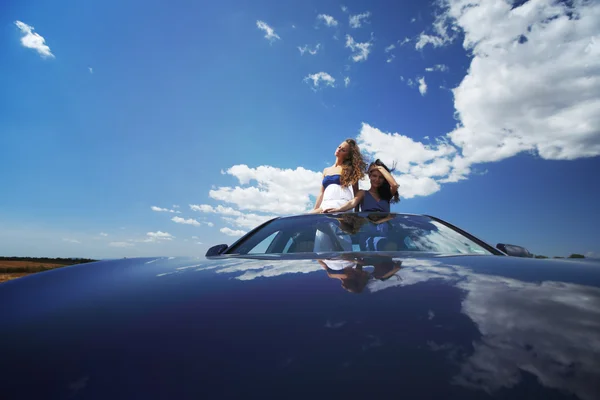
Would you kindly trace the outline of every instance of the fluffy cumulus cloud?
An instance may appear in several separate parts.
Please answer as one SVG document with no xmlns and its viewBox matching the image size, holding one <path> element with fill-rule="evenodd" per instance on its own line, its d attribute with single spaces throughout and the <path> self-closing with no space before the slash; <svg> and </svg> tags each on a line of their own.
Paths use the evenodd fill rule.
<svg viewBox="0 0 600 400">
<path fill-rule="evenodd" d="M 269 25 L 263 21 L 257 20 L 256 22 L 257 28 L 265 32 L 265 36 L 264 37 L 272 43 L 276 40 L 280 40 L 281 39 Z"/>
<path fill-rule="evenodd" d="M 397 133 L 392 133 L 384 132 L 364 122 L 357 139 L 362 151 L 378 157 L 386 164 L 390 164 L 396 163 L 396 169 L 402 173 L 409 173 L 413 165 L 424 165 L 437 159 L 451 157 L 456 153 L 456 149 L 451 145 L 441 141 L 435 144 L 426 144 L 414 140 L 408 136 Z"/>
<path fill-rule="evenodd" d="M 323 22 L 326 26 L 331 27 L 339 26 L 338 25 L 338 21 L 333 17 L 329 15 L 324 14 L 320 14 L 317 16 L 317 20 Z"/>
<path fill-rule="evenodd" d="M 307 210 L 312 204 L 311 196 L 318 195 L 320 188 L 321 173 L 308 170 L 301 167 L 294 169 L 282 169 L 270 166 L 260 166 L 256 168 L 252 168 L 245 165 L 235 165 L 226 171 L 226 174 L 232 175 L 238 179 L 240 186 L 230 187 L 220 187 L 209 192 L 209 196 L 215 200 L 225 202 L 235 206 L 240 210 L 249 211 L 254 211 L 277 215 L 301 213 Z"/>
<path fill-rule="evenodd" d="M 461 150 L 467 163 L 498 161 L 524 151 L 533 151 L 546 159 L 573 159 L 600 155 L 600 3 L 593 1 L 560 2 L 547 0 L 531 1 L 515 7 L 505 0 L 481 1 L 476 5 L 466 7 L 466 0 L 447 0 L 445 14 L 454 26 L 464 32 L 464 46 L 473 56 L 468 73 L 457 88 L 453 89 L 455 110 L 460 123 L 448 136 Z"/>
<path fill-rule="evenodd" d="M 312 83 L 312 88 L 315 90 L 323 86 L 335 87 L 335 79 L 329 74 L 325 72 L 319 72 L 314 74 L 310 74 L 304 78 L 304 82 L 308 83 L 310 86 Z"/>
<path fill-rule="evenodd" d="M 16 25 L 23 35 L 21 39 L 21 44 L 25 47 L 32 49 L 36 51 L 44 58 L 48 57 L 55 58 L 51 51 L 48 45 L 45 44 L 45 39 L 40 35 L 34 31 L 34 27 L 26 24 L 20 21 L 15 21 L 15 25 Z"/>
<path fill-rule="evenodd" d="M 454 170 L 453 162 L 456 158 L 456 148 L 440 139 L 433 144 L 425 144 L 402 134 L 384 132 L 364 122 L 357 140 L 363 152 L 373 158 L 379 158 L 389 166 L 396 165 L 395 178 L 400 186 L 399 192 L 402 198 L 412 198 L 416 196 L 427 196 L 440 190 L 440 182 L 445 179 L 449 179 Z M 464 169 L 459 171 L 464 173 Z"/>
<path fill-rule="evenodd" d="M 355 41 L 353 37 L 349 35 L 346 35 L 346 42 L 345 47 L 350 49 L 353 53 L 351 57 L 354 62 L 358 62 L 367 60 L 372 44 L 372 37 L 370 41 L 361 43 Z"/>
</svg>

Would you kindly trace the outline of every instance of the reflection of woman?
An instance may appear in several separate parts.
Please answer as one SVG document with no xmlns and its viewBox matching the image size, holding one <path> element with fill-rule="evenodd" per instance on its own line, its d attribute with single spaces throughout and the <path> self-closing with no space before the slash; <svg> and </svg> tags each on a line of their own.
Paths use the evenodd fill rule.
<svg viewBox="0 0 600 400">
<path fill-rule="evenodd" d="M 396 275 L 401 268 L 402 261 L 395 261 L 388 257 L 378 257 L 374 258 L 366 258 L 353 261 L 351 260 L 317 260 L 322 267 L 326 270 L 328 277 L 335 279 L 339 279 L 343 288 L 352 293 L 361 293 L 371 278 L 384 281 Z M 371 274 L 363 270 L 363 266 L 368 266 L 371 265 L 375 268 Z"/>
<path fill-rule="evenodd" d="M 352 293 L 361 293 L 369 280 L 369 274 L 362 270 L 362 266 L 358 265 L 356 261 L 340 260 L 317 260 L 321 266 L 325 269 L 329 277 L 335 279 L 339 279 L 341 282 L 341 286 L 346 290 Z"/>
<path fill-rule="evenodd" d="M 378 159 L 369 165 L 368 174 L 371 186 L 368 191 L 361 190 L 357 192 L 355 197 L 341 206 L 332 208 L 322 207 L 325 212 L 344 212 L 360 205 L 360 210 L 364 212 L 390 212 L 390 203 L 395 203 L 399 201 L 398 187 L 399 186 L 392 175 L 390 169 Z"/>
<path fill-rule="evenodd" d="M 372 275 L 372 277 L 378 280 L 384 281 L 395 275 L 401 268 L 402 261 L 396 261 L 388 257 L 383 258 L 373 258 L 375 259 L 364 258 L 360 263 L 363 265 L 373 265 L 374 269 Z"/>
<path fill-rule="evenodd" d="M 358 181 L 364 176 L 364 172 L 366 165 L 355 140 L 351 139 L 347 139 L 339 145 L 335 152 L 336 161 L 333 165 L 323 170 L 323 178 L 321 190 L 311 213 L 318 213 L 327 208 L 334 208 L 339 207 L 352 200 L 354 196 L 358 191 Z"/>
</svg>

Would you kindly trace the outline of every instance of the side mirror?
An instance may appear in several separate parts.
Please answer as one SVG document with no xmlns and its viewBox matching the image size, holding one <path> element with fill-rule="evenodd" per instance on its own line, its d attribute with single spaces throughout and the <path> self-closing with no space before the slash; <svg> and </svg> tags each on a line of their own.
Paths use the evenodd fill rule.
<svg viewBox="0 0 600 400">
<path fill-rule="evenodd" d="M 524 247 L 515 245 L 499 243 L 496 247 L 500 250 L 507 254 L 507 255 L 515 257 L 531 258 L 535 257 Z"/>
<path fill-rule="evenodd" d="M 228 245 L 224 244 L 218 244 L 220 245 L 211 246 L 213 247 L 209 248 L 205 256 L 206 257 L 213 257 L 221 255 L 228 247 Z"/>
</svg>

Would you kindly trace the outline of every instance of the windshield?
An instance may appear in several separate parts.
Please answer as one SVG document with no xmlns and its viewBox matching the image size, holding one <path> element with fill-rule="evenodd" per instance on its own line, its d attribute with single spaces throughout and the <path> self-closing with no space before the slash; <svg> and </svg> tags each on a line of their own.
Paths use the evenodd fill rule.
<svg viewBox="0 0 600 400">
<path fill-rule="evenodd" d="M 451 254 L 493 254 L 485 248 L 485 244 L 480 244 L 443 223 L 426 216 L 379 213 L 346 213 L 336 214 L 304 215 L 273 220 L 240 240 L 229 248 L 225 254 L 276 254 L 338 252 L 366 252 L 370 251 L 385 252 L 410 251 Z"/>
</svg>

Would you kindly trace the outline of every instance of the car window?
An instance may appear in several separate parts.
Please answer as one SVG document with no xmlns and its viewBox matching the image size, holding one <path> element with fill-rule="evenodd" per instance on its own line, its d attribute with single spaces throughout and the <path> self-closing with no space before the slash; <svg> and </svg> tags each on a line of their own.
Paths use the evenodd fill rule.
<svg viewBox="0 0 600 400">
<path fill-rule="evenodd" d="M 233 254 L 270 254 L 372 251 L 415 251 L 451 254 L 492 254 L 485 246 L 447 225 L 427 216 L 375 213 L 345 213 L 332 215 L 328 214 L 306 215 L 276 219 L 241 240 L 230 248 L 226 253 Z"/>
<path fill-rule="evenodd" d="M 255 246 L 248 251 L 248 254 L 263 254 L 267 253 L 268 248 L 271 244 L 279 232 L 274 232 Z"/>
</svg>

